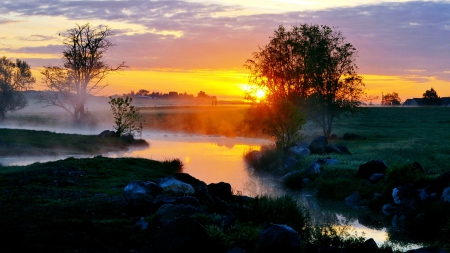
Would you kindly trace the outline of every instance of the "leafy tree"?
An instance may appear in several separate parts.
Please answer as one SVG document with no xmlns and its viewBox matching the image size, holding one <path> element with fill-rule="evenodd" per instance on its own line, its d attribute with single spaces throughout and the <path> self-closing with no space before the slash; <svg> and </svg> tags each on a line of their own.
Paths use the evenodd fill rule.
<svg viewBox="0 0 450 253">
<path fill-rule="evenodd" d="M 388 106 L 391 105 L 401 105 L 401 100 L 397 92 L 391 92 L 393 93 L 388 93 L 382 97 L 382 101 L 381 104 L 384 105 Z"/>
<path fill-rule="evenodd" d="M 8 112 L 12 112 L 23 108 L 27 106 L 27 101 L 24 95 L 18 92 L 19 91 L 30 89 L 32 84 L 35 83 L 35 79 L 32 75 L 30 70 L 30 66 L 25 62 L 18 59 L 14 62 L 10 60 L 3 56 L 0 60 L 0 121 L 3 120 Z"/>
<path fill-rule="evenodd" d="M 281 25 L 275 32 L 268 45 L 253 54 L 253 58 L 246 61 L 245 66 L 249 71 L 249 82 L 267 91 L 267 100 L 274 101 L 286 98 L 295 104 L 307 109 L 308 117 L 321 126 L 324 134 L 330 137 L 334 120 L 343 115 L 350 115 L 356 112 L 361 104 L 361 99 L 364 94 L 362 77 L 357 74 L 357 67 L 355 63 L 357 51 L 351 44 L 346 42 L 341 32 L 333 31 L 329 26 L 324 26 L 304 24 L 298 27 L 294 25 L 289 32 Z"/>
<path fill-rule="evenodd" d="M 74 121 L 83 121 L 86 111 L 85 104 L 91 95 L 95 95 L 107 86 L 100 83 L 108 74 L 122 70 L 127 66 L 123 62 L 115 67 L 108 65 L 104 59 L 105 54 L 110 48 L 114 46 L 107 38 L 113 34 L 109 27 L 101 26 L 94 28 L 88 23 L 83 25 L 76 25 L 76 27 L 68 30 L 63 42 L 64 46 L 63 55 L 63 66 L 46 66 L 41 73 L 44 81 L 48 89 L 53 91 L 52 95 L 40 98 L 41 100 L 51 106 L 57 106 L 62 108 L 71 115 Z"/>
<path fill-rule="evenodd" d="M 431 89 L 425 91 L 427 92 L 423 93 L 423 99 L 427 101 L 428 104 L 433 105 L 440 105 L 442 104 L 441 99 L 438 95 L 436 91 L 431 87 Z"/>
<path fill-rule="evenodd" d="M 133 99 L 127 96 L 124 100 L 122 97 L 114 98 L 110 97 L 109 103 L 114 117 L 115 123 L 114 129 L 116 130 L 116 135 L 120 136 L 128 134 L 141 133 L 143 127 L 143 123 L 142 117 L 139 112 L 139 109 L 131 105 L 132 100 Z"/>
<path fill-rule="evenodd" d="M 267 109 L 267 115 L 263 122 L 263 132 L 275 138 L 275 144 L 277 149 L 286 149 L 292 146 L 297 142 L 302 140 L 303 137 L 300 131 L 306 122 L 306 118 L 304 114 L 293 103 L 286 99 L 282 99 L 266 105 Z"/>
</svg>

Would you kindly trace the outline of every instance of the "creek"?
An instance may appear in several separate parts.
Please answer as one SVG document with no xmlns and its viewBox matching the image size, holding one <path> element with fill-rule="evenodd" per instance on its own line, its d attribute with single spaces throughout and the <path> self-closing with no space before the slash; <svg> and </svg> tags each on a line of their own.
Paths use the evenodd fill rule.
<svg viewBox="0 0 450 253">
<path fill-rule="evenodd" d="M 150 143 L 149 148 L 132 148 L 127 151 L 107 153 L 103 155 L 110 157 L 134 157 L 145 158 L 162 161 L 178 158 L 183 162 L 184 166 L 183 172 L 187 173 L 207 183 L 227 182 L 231 184 L 234 194 L 240 194 L 253 197 L 260 195 L 276 196 L 289 195 L 295 198 L 299 204 L 307 208 L 315 225 L 331 225 L 337 227 L 349 227 L 352 234 L 362 235 L 367 238 L 373 238 L 380 247 L 384 242 L 389 241 L 402 250 L 418 248 L 419 245 L 403 242 L 391 227 L 389 221 L 379 213 L 372 212 L 366 209 L 357 209 L 347 206 L 342 202 L 317 199 L 313 190 L 294 191 L 283 188 L 280 180 L 270 175 L 255 173 L 252 169 L 247 167 L 243 159 L 244 153 L 250 150 L 259 150 L 263 144 L 268 144 L 267 140 L 247 138 L 228 138 L 217 136 L 206 136 L 164 133 L 158 133 L 144 132 L 142 138 Z M 43 162 L 67 158 L 66 157 L 38 157 L 0 158 L 0 164 L 7 165 L 25 165 L 37 162 Z"/>
</svg>

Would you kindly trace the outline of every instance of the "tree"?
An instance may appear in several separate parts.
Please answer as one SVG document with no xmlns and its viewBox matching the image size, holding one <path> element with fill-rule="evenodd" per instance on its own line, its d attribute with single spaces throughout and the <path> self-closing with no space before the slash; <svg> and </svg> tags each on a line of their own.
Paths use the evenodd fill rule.
<svg viewBox="0 0 450 253">
<path fill-rule="evenodd" d="M 76 25 L 76 27 L 68 30 L 63 42 L 64 46 L 63 55 L 63 66 L 46 66 L 41 73 L 47 88 L 54 92 L 49 96 L 40 99 L 50 106 L 57 106 L 62 108 L 71 115 L 74 121 L 83 121 L 86 111 L 85 104 L 91 95 L 95 95 L 108 85 L 101 84 L 108 74 L 122 70 L 127 67 L 124 62 L 114 67 L 109 66 L 104 59 L 105 54 L 110 48 L 114 46 L 107 38 L 113 34 L 109 27 L 100 26 L 96 28 L 92 28 L 90 24 L 89 23 L 82 25 Z"/>
<path fill-rule="evenodd" d="M 423 93 L 423 99 L 427 101 L 425 102 L 430 105 L 440 105 L 442 104 L 441 99 L 437 94 L 437 93 L 431 86 L 431 89 L 425 91 L 427 92 Z"/>
<path fill-rule="evenodd" d="M 113 126 L 116 131 L 116 135 L 120 136 L 128 134 L 141 133 L 143 127 L 143 123 L 142 117 L 139 112 L 139 109 L 131 105 L 132 100 L 133 99 L 127 96 L 124 100 L 122 97 L 114 98 L 110 97 L 110 101 L 108 102 L 111 106 L 111 110 L 113 114 L 115 122 L 115 126 Z"/>
<path fill-rule="evenodd" d="M 293 103 L 286 99 L 281 99 L 267 105 L 267 117 L 263 121 L 263 132 L 275 138 L 275 145 L 277 149 L 282 149 L 286 150 L 297 142 L 302 140 L 303 137 L 300 131 L 306 122 L 306 118 L 304 114 Z"/>
<path fill-rule="evenodd" d="M 31 73 L 30 66 L 24 61 L 17 59 L 15 63 L 3 56 L 0 60 L 0 121 L 4 120 L 8 112 L 12 112 L 23 108 L 27 106 L 27 101 L 24 95 L 17 91 L 23 91 L 31 88 L 32 84 L 35 83 L 35 79 Z"/>
<path fill-rule="evenodd" d="M 364 95 L 362 77 L 357 74 L 357 67 L 355 63 L 357 51 L 351 44 L 346 42 L 341 32 L 337 32 L 326 26 L 304 24 L 298 27 L 294 25 L 291 30 L 287 32 L 282 25 L 275 32 L 268 45 L 253 54 L 253 58 L 246 61 L 245 66 L 249 71 L 249 82 L 267 91 L 267 100 L 272 101 L 287 99 L 308 111 L 308 117 L 322 127 L 323 135 L 330 136 L 334 120 L 343 115 L 350 115 L 356 112 L 361 104 L 360 98 Z"/>
<path fill-rule="evenodd" d="M 401 100 L 398 94 L 399 93 L 393 92 L 391 93 L 387 93 L 387 94 L 382 96 L 382 100 L 381 104 L 386 106 L 397 105 L 401 105 Z"/>
</svg>

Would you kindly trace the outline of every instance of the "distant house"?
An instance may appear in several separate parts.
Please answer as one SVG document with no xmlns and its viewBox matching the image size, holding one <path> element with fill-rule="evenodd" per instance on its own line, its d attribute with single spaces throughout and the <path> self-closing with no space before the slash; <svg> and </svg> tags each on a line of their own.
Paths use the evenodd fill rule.
<svg viewBox="0 0 450 253">
<path fill-rule="evenodd" d="M 426 99 L 420 98 L 416 98 L 408 99 L 401 105 L 404 106 L 450 106 L 450 97 L 443 97 L 439 100 L 440 104 L 435 101 L 431 101 Z"/>
</svg>

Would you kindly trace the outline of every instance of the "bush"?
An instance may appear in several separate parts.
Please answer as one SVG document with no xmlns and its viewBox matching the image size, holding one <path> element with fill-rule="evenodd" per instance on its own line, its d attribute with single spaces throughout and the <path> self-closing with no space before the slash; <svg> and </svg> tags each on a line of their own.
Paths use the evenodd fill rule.
<svg viewBox="0 0 450 253">
<path fill-rule="evenodd" d="M 359 180 L 355 180 L 355 171 L 351 169 L 343 169 L 335 170 L 331 169 L 321 173 L 320 176 L 316 179 L 317 189 L 317 197 L 322 198 L 326 198 L 339 200 L 343 200 L 353 192 L 357 190 L 359 184 Z"/>
<path fill-rule="evenodd" d="M 246 164 L 256 170 L 256 171 L 271 172 L 283 166 L 286 155 L 283 150 L 277 149 L 270 145 L 266 145 L 261 147 L 261 151 L 251 150 L 244 154 L 244 160 Z"/>
</svg>

